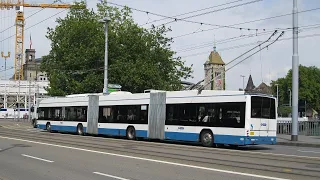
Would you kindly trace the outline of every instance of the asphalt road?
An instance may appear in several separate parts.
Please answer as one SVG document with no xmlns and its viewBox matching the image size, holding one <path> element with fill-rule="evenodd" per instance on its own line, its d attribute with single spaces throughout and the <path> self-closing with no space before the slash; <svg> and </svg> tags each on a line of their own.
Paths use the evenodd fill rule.
<svg viewBox="0 0 320 180">
<path fill-rule="evenodd" d="M 180 144 L 164 143 L 141 141 L 133 141 L 111 138 L 73 135 L 67 134 L 42 132 L 36 129 L 26 128 L 16 129 L 0 127 L 0 179 L 6 180 L 19 179 L 75 179 L 79 180 L 84 179 L 99 179 L 142 180 L 173 179 L 177 180 L 208 179 L 280 179 L 320 179 L 320 149 L 312 148 L 298 148 L 282 146 L 262 146 L 246 147 L 237 149 L 221 148 L 207 148 L 199 146 Z"/>
</svg>

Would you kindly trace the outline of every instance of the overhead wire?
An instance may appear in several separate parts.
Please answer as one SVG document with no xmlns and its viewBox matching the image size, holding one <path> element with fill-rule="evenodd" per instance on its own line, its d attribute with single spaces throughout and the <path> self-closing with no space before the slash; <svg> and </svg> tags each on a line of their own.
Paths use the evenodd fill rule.
<svg viewBox="0 0 320 180">
<path fill-rule="evenodd" d="M 132 10 L 145 13 L 150 14 L 161 17 L 172 19 L 176 21 L 182 21 L 186 22 L 193 23 L 201 25 L 205 25 L 217 27 L 222 28 L 226 28 L 242 30 L 249 30 L 247 31 L 254 30 L 260 30 L 264 31 L 266 30 L 265 28 L 261 29 L 246 27 L 236 27 L 228 25 L 222 25 L 207 23 L 202 22 L 194 21 L 183 19 L 177 18 L 170 16 L 160 14 L 147 11 L 138 9 L 137 8 L 133 8 L 128 6 L 122 5 L 112 2 L 108 2 L 108 4 L 110 4 L 121 7 L 127 7 L 131 9 Z M 260 0 L 254 0 L 257 1 L 262 1 Z"/>
<path fill-rule="evenodd" d="M 226 66 L 230 64 L 241 57 L 255 49 L 260 46 L 266 43 L 276 34 L 277 34 L 277 30 L 275 31 L 274 31 L 268 39 L 263 42 L 262 42 L 258 45 L 250 49 L 239 56 L 235 58 L 229 62 L 224 65 Z M 190 89 L 194 89 L 192 88 L 195 87 L 200 84 L 200 83 L 204 81 L 205 80 L 202 80 L 200 81 L 194 85 L 190 87 Z M 223 67 L 218 68 L 221 69 L 225 67 Z M 208 76 L 212 76 L 212 72 L 211 74 Z"/>
<path fill-rule="evenodd" d="M 68 9 L 63 9 L 63 10 L 46 18 L 47 19 L 43 19 L 43 20 L 32 25 L 24 29 L 27 30 L 45 21 L 63 12 L 67 10 Z M 1 42 L 2 42 L 15 36 L 16 34 L 13 35 L 8 37 L 0 41 Z"/>
<path fill-rule="evenodd" d="M 223 8 L 216 10 L 211 11 L 198 14 L 189 16 L 188 17 L 180 18 L 176 18 L 172 21 L 162 24 L 160 25 L 165 25 L 169 24 L 173 22 L 176 22 L 177 20 L 184 21 L 188 22 L 195 23 L 194 21 L 187 21 L 184 19 L 189 19 L 191 18 L 200 16 L 215 12 L 217 12 L 225 10 L 234 8 L 250 4 L 262 1 L 264 0 L 254 0 L 252 1 L 236 5 Z M 216 25 L 216 26 L 232 28 L 238 29 L 240 28 L 229 26 L 224 26 Z M 205 23 L 201 23 L 201 25 L 211 25 L 213 24 Z M 246 28 L 244 29 L 248 29 L 250 28 Z M 159 24 L 158 26 L 160 26 Z"/>
<path fill-rule="evenodd" d="M 37 14 L 45 9 L 46 8 L 41 8 L 41 9 L 34 13 L 29 16 L 26 17 L 25 20 Z M 2 32 L 6 31 L 14 27 L 16 26 L 14 25 L 11 26 L 0 32 Z M 52 5 L 59 1 L 60 0 L 56 0 L 50 5 Z"/>
<path fill-rule="evenodd" d="M 259 43 L 255 42 L 252 42 L 252 43 L 243 44 L 229 47 L 220 49 L 219 51 L 225 51 L 235 49 L 251 46 Z M 190 57 L 204 54 L 208 54 L 208 51 L 205 51 L 201 52 L 193 54 L 182 56 L 179 57 L 183 58 Z M 320 36 L 320 34 L 311 34 L 309 35 L 299 36 L 299 39 L 309 38 L 312 37 L 316 37 Z M 280 41 L 292 40 L 292 37 L 288 38 L 284 38 L 277 40 Z"/>
<path fill-rule="evenodd" d="M 246 60 L 254 55 L 259 52 L 273 44 L 277 41 L 278 41 L 280 37 L 282 37 L 285 32 L 283 30 L 280 35 L 274 40 L 270 43 L 262 48 L 261 47 L 260 43 L 259 45 L 257 45 L 261 48 L 260 49 L 248 56 L 234 65 L 224 71 L 226 72 L 235 67 Z M 212 82 L 214 82 L 217 78 L 221 77 L 222 74 L 219 74 L 219 75 L 212 79 L 207 83 L 201 86 L 198 90 L 198 94 L 200 94 L 203 89 Z M 270 36 L 269 39 L 268 38 L 267 43 L 271 38 Z M 242 54 L 241 56 L 243 56 Z"/>
<path fill-rule="evenodd" d="M 236 41 L 244 39 L 249 38 L 266 35 L 271 32 L 274 32 L 272 31 L 266 31 L 264 32 L 258 33 L 254 33 L 246 35 L 235 36 L 230 38 L 223 39 L 216 42 L 218 44 L 222 44 Z M 187 51 L 199 49 L 211 46 L 213 45 L 213 43 L 212 41 L 208 41 L 197 45 L 190 45 L 185 48 L 176 50 L 178 53 L 187 52 Z M 320 28 L 320 24 L 313 24 L 311 25 L 306 25 L 300 26 L 298 27 L 300 32 L 305 31 L 312 29 Z M 292 29 L 285 28 L 288 30 L 292 31 Z M 283 30 L 285 30 L 284 28 Z"/>
<path fill-rule="evenodd" d="M 209 7 L 196 10 L 180 14 L 175 15 L 172 17 L 177 17 L 185 15 L 190 14 L 201 11 L 214 8 L 217 7 L 223 6 L 226 5 L 231 4 L 242 1 L 244 0 L 237 0 L 235 1 L 230 2 L 217 5 Z M 142 26 L 156 22 L 168 19 L 170 18 L 162 18 L 160 19 L 159 19 L 149 22 L 146 23 L 139 26 Z"/>
<path fill-rule="evenodd" d="M 291 15 L 294 13 L 288 13 L 286 14 L 278 15 L 270 17 L 263 18 L 249 21 L 238 23 L 230 25 L 229 26 L 241 25 L 244 24 L 256 22 L 272 19 Z M 186 36 L 195 34 L 205 32 L 214 30 L 219 29 L 221 28 L 209 28 L 211 29 L 206 29 L 199 31 L 193 31 L 193 32 L 180 35 L 173 37 L 172 38 L 174 39 Z M 320 10 L 320 7 L 317 8 L 309 9 L 297 12 L 298 13 L 302 13 L 318 10 Z M 278 30 L 282 30 L 285 28 L 274 28 Z M 290 29 L 292 29 L 291 27 Z"/>
</svg>

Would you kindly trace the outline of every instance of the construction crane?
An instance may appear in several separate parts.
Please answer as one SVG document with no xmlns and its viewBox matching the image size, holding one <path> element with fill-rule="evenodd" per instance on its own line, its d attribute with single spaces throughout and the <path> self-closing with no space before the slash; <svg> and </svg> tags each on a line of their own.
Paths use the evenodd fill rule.
<svg viewBox="0 0 320 180">
<path fill-rule="evenodd" d="M 16 24 L 15 22 L 16 28 L 15 49 L 15 53 L 14 58 L 15 56 L 14 75 L 14 79 L 17 80 L 22 80 L 24 79 L 23 74 L 23 67 L 24 51 L 23 53 L 24 47 L 24 24 L 25 26 L 24 10 L 23 12 L 24 7 L 41 8 L 59 8 L 63 9 L 70 8 L 74 5 L 68 4 L 54 4 L 58 1 L 56 0 L 55 1 L 55 2 L 51 4 L 45 4 L 29 3 L 25 3 L 24 0 L 0 0 L 0 9 L 5 9 L 9 10 L 15 8 L 17 12 L 16 13 Z"/>
</svg>

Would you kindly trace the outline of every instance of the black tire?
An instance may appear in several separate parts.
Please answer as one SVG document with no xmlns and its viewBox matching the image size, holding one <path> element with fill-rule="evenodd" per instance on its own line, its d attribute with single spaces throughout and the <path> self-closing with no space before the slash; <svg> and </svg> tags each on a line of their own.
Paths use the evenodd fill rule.
<svg viewBox="0 0 320 180">
<path fill-rule="evenodd" d="M 208 147 L 212 147 L 214 143 L 214 140 L 212 132 L 208 131 L 203 131 L 201 134 L 201 142 L 203 146 Z"/>
<path fill-rule="evenodd" d="M 128 127 L 126 133 L 127 139 L 131 140 L 135 140 L 136 139 L 136 135 L 135 128 L 133 127 Z"/>
<path fill-rule="evenodd" d="M 77 127 L 77 134 L 80 135 L 84 135 L 83 129 L 83 125 L 81 124 L 80 123 Z"/>
<path fill-rule="evenodd" d="M 231 148 L 236 149 L 240 146 L 238 145 L 229 145 Z"/>
<path fill-rule="evenodd" d="M 51 128 L 51 124 L 49 123 L 46 124 L 46 129 L 48 132 L 52 132 Z"/>
</svg>

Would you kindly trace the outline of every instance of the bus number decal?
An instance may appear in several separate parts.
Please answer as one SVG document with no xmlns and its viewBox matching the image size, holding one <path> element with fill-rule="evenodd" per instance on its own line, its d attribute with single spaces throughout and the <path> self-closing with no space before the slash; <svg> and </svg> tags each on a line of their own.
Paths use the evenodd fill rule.
<svg viewBox="0 0 320 180">
<path fill-rule="evenodd" d="M 261 123 L 261 126 L 267 126 L 267 124 L 265 123 Z"/>
</svg>

